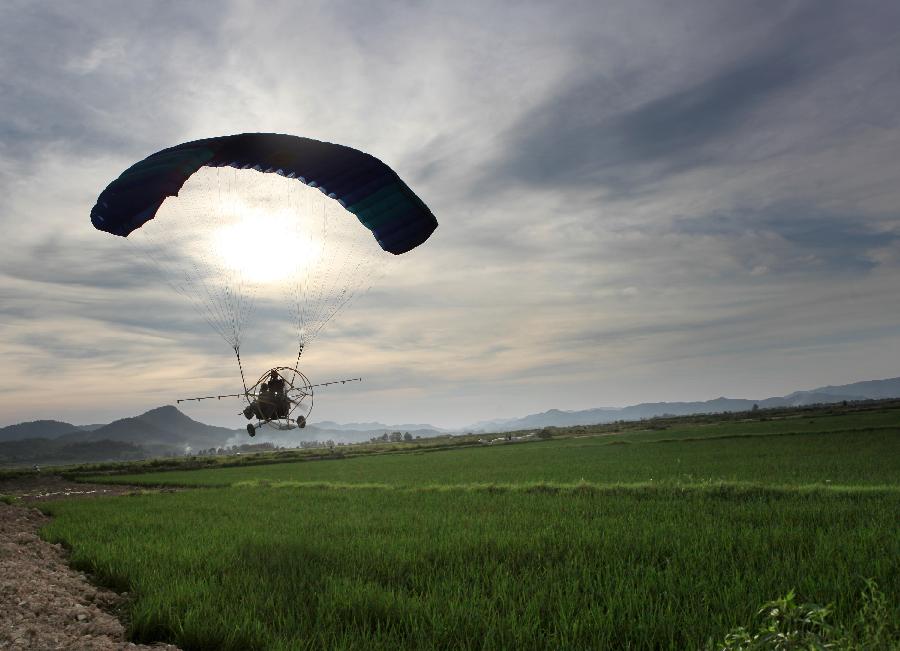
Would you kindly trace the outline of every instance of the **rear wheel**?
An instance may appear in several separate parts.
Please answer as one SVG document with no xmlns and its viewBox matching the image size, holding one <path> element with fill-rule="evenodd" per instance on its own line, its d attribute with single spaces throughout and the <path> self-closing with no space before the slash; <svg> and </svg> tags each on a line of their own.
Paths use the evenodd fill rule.
<svg viewBox="0 0 900 651">
<path fill-rule="evenodd" d="M 254 437 L 256 432 L 256 428 L 255 427 L 252 423 L 248 423 L 247 426 L 247 431 L 249 435 L 249 436 Z"/>
<path fill-rule="evenodd" d="M 305 428 L 306 424 L 306 418 L 303 416 L 301 416 L 296 419 L 297 424 L 299 428 Z"/>
</svg>

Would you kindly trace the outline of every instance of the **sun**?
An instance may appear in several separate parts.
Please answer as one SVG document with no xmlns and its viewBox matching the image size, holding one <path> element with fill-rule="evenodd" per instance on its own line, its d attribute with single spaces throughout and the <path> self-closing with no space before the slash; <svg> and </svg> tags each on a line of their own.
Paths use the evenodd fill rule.
<svg viewBox="0 0 900 651">
<path fill-rule="evenodd" d="M 233 206 L 233 214 L 211 234 L 211 249 L 215 258 L 227 270 L 249 282 L 262 285 L 275 283 L 292 277 L 315 264 L 321 253 L 321 244 L 308 232 L 304 232 L 298 225 L 299 216 L 292 211 L 264 209 L 259 207 L 241 204 Z"/>
</svg>

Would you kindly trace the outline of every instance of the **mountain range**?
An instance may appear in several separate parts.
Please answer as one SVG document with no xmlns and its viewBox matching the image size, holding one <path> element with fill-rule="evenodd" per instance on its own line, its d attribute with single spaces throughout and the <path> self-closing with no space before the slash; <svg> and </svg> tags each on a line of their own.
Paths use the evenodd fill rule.
<svg viewBox="0 0 900 651">
<path fill-rule="evenodd" d="M 755 404 L 760 408 L 794 407 L 805 405 L 869 399 L 879 399 L 900 397 L 900 377 L 890 379 L 866 381 L 837 386 L 828 386 L 806 391 L 796 391 L 781 397 L 773 397 L 759 400 L 721 397 L 706 401 L 690 402 L 665 402 L 645 403 L 619 408 L 599 408 L 576 411 L 563 411 L 555 409 L 518 418 L 483 421 L 470 426 L 466 431 L 503 432 L 551 426 L 565 426 L 599 424 L 625 420 L 635 420 L 670 415 L 676 416 L 698 414 L 744 411 L 752 409 Z"/>
<path fill-rule="evenodd" d="M 431 437 L 455 431 L 424 424 L 385 425 L 375 422 L 341 424 L 333 421 L 319 421 L 302 430 L 280 431 L 263 427 L 252 441 L 244 430 L 212 426 L 191 419 L 173 406 L 163 406 L 134 417 L 117 420 L 107 424 L 78 425 L 52 420 L 39 420 L 0 428 L 0 464 L 45 463 L 139 458 L 225 447 L 251 442 L 268 442 L 287 447 L 293 447 L 304 441 L 362 442 L 395 431 L 408 432 L 415 437 Z M 644 403 L 621 408 L 599 408 L 576 411 L 551 410 L 518 418 L 481 421 L 455 432 L 501 432 L 555 426 L 588 425 L 669 415 L 681 415 L 750 410 L 755 404 L 760 408 L 785 407 L 856 400 L 900 397 L 900 377 L 794 392 L 789 395 L 758 400 L 720 397 L 709 401 Z"/>
</svg>

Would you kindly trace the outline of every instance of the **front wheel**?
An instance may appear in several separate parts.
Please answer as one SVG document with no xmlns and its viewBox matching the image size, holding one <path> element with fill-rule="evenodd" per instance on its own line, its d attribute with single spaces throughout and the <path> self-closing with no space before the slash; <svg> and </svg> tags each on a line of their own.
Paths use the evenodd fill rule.
<svg viewBox="0 0 900 651">
<path fill-rule="evenodd" d="M 250 437 L 254 437 L 256 432 L 256 428 L 255 427 L 252 423 L 248 423 L 247 426 L 247 431 Z"/>
<path fill-rule="evenodd" d="M 303 416 L 299 416 L 296 420 L 297 424 L 299 428 L 305 428 L 306 424 L 306 418 Z"/>
</svg>

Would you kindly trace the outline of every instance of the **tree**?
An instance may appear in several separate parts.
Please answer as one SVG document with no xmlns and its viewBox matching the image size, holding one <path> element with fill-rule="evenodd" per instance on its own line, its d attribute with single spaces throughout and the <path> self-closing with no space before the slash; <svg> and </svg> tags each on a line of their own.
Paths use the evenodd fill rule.
<svg viewBox="0 0 900 651">
<path fill-rule="evenodd" d="M 413 436 L 408 432 L 403 433 L 403 440 L 407 442 L 409 442 L 413 440 Z"/>
</svg>

